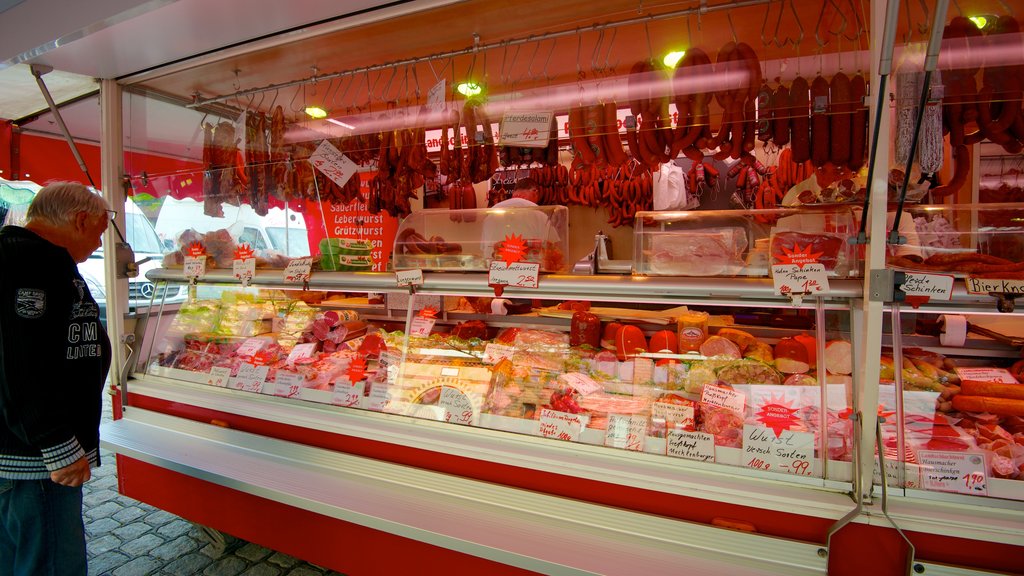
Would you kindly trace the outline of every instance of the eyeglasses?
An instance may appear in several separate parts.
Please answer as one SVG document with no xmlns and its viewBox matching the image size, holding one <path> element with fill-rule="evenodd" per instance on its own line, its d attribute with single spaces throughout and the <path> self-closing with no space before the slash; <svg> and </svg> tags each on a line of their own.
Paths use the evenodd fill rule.
<svg viewBox="0 0 1024 576">
<path fill-rule="evenodd" d="M 105 210 L 111 221 L 115 221 L 117 216 L 118 212 L 114 210 Z"/>
</svg>

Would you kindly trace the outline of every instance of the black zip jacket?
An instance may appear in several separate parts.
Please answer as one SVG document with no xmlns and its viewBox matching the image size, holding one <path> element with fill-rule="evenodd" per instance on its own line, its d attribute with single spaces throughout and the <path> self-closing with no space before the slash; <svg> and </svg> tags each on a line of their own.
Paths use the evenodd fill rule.
<svg viewBox="0 0 1024 576">
<path fill-rule="evenodd" d="M 86 455 L 93 466 L 99 465 L 99 424 L 101 416 L 103 387 L 111 360 L 110 342 L 99 318 L 99 309 L 69 252 L 26 229 L 14 226 L 0 228 L 0 477 L 12 479 L 46 479 L 53 471 L 71 464 Z"/>
</svg>

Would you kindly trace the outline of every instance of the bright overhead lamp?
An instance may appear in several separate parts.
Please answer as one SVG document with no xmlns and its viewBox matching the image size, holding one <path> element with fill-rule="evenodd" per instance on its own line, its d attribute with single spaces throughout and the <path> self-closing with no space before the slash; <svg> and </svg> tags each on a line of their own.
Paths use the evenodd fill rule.
<svg viewBox="0 0 1024 576">
<path fill-rule="evenodd" d="M 984 16 L 979 15 L 977 16 L 972 16 L 967 18 L 975 24 L 978 29 L 984 29 L 988 23 L 988 18 Z"/>
<path fill-rule="evenodd" d="M 482 93 L 482 87 L 474 82 L 464 82 L 458 85 L 456 89 L 459 93 L 467 97 L 470 97 L 478 95 Z"/>
<path fill-rule="evenodd" d="M 678 63 L 685 55 L 685 51 L 673 51 L 668 53 L 663 57 L 663 61 L 664 65 L 668 68 L 675 68 Z"/>
<path fill-rule="evenodd" d="M 307 106 L 305 109 L 305 113 L 312 118 L 319 119 L 326 118 L 327 114 L 326 110 L 317 106 Z"/>
<path fill-rule="evenodd" d="M 355 130 L 355 127 L 349 124 L 339 120 L 332 118 L 327 118 L 326 121 L 341 127 L 352 130 Z"/>
</svg>

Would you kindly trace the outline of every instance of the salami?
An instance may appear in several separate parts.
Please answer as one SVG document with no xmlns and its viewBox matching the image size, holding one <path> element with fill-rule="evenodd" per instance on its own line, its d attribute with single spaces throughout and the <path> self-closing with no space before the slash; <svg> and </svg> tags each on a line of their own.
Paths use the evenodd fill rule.
<svg viewBox="0 0 1024 576">
<path fill-rule="evenodd" d="M 777 146 L 784 146 L 790 142 L 790 117 L 792 113 L 790 93 L 789 89 L 784 85 L 780 84 L 774 93 L 771 100 L 772 122 L 772 129 L 771 133 L 772 139 Z"/>
<path fill-rule="evenodd" d="M 864 102 L 866 94 L 866 84 L 863 76 L 858 74 L 851 79 L 850 86 L 850 93 L 854 108 L 851 122 L 850 141 L 850 155 L 847 165 L 851 171 L 857 172 L 864 165 L 867 152 L 868 109 Z"/>
<path fill-rule="evenodd" d="M 792 117 L 790 123 L 791 139 L 792 161 L 797 164 L 801 164 L 809 160 L 811 155 L 810 140 L 811 136 L 809 115 L 810 99 L 810 89 L 806 80 L 802 77 L 798 76 L 792 83 L 790 90 Z"/>
<path fill-rule="evenodd" d="M 850 157 L 852 114 L 852 91 L 850 79 L 845 73 L 839 72 L 833 76 L 830 85 L 830 104 L 829 102 L 831 148 L 829 157 L 832 163 L 837 166 L 843 166 L 848 164 Z"/>
<path fill-rule="evenodd" d="M 830 158 L 829 148 L 831 143 L 830 134 L 830 121 L 827 113 L 829 108 L 829 82 L 819 75 L 812 82 L 810 91 L 811 119 L 811 160 L 815 167 L 822 167 Z"/>
</svg>

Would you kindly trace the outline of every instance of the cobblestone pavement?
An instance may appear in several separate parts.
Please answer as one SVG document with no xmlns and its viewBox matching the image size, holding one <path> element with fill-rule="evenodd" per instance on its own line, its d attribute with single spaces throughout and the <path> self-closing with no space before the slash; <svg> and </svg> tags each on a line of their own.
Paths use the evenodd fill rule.
<svg viewBox="0 0 1024 576">
<path fill-rule="evenodd" d="M 296 558 L 204 528 L 174 515 L 117 493 L 117 479 L 114 453 L 103 450 L 101 454 L 102 466 L 93 470 L 93 477 L 84 487 L 84 518 L 87 541 L 88 571 L 90 576 L 311 576 L 343 576 L 336 572 L 313 565 Z M 111 419 L 109 396 L 105 395 L 104 422 Z"/>
</svg>

